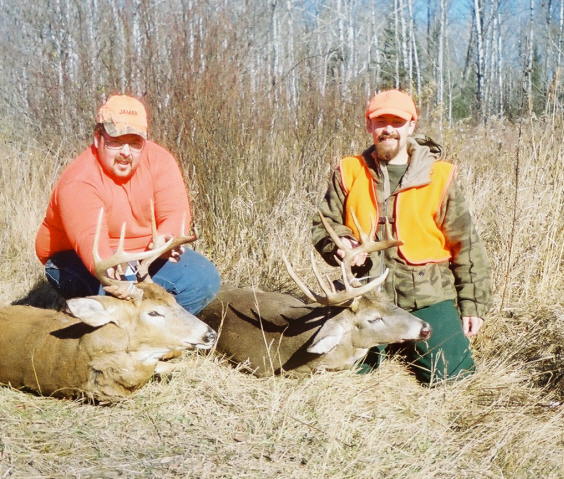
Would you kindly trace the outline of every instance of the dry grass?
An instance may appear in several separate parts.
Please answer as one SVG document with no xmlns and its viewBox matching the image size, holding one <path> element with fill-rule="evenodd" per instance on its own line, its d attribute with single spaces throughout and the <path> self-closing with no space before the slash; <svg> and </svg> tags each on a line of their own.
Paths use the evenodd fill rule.
<svg viewBox="0 0 564 479">
<path fill-rule="evenodd" d="M 517 125 L 490 124 L 488 129 L 470 128 L 444 132 L 442 141 L 450 158 L 459 165 L 461 181 L 494 265 L 495 303 L 482 335 L 474 343 L 480 372 L 460 382 L 431 389 L 419 387 L 396 360 L 387 361 L 375 374 L 360 376 L 349 372 L 316 375 L 299 380 L 286 378 L 257 379 L 237 371 L 218 358 L 190 355 L 182 359 L 183 369 L 167 381 L 153 381 L 131 399 L 110 407 L 85 405 L 0 388 L 0 477 L 21 478 L 48 477 L 172 477 L 259 478 L 273 476 L 297 478 L 533 478 L 554 479 L 562 477 L 564 395 L 562 349 L 564 342 L 562 293 L 564 134 L 562 123 L 539 120 L 523 123 L 520 141 Z M 288 253 L 293 263 L 306 269 L 309 250 L 309 218 L 324 189 L 331 162 L 342 154 L 358 151 L 366 140 L 360 130 L 352 134 L 336 129 L 279 129 L 273 134 L 266 129 L 221 136 L 205 123 L 194 138 L 168 145 L 181 157 L 193 191 L 201 240 L 197 247 L 215 261 L 226 280 L 243 285 L 260 284 L 271 289 L 294 290 L 281 265 L 281 252 Z M 33 239 L 55 177 L 75 152 L 61 144 L 45 150 L 29 141 L 9 141 L 12 135 L 0 134 L 1 300 L 6 303 L 26 293 L 42 272 L 33 255 Z"/>
<path fill-rule="evenodd" d="M 273 476 L 298 478 L 319 477 L 453 478 L 504 477 L 558 478 L 561 458 L 558 440 L 561 433 L 562 412 L 552 408 L 540 390 L 533 388 L 508 365 L 485 363 L 475 378 L 432 390 L 420 388 L 396 362 L 389 362 L 373 375 L 359 376 L 348 372 L 313 376 L 299 381 L 283 378 L 257 379 L 241 373 L 215 359 L 191 357 L 184 360 L 185 369 L 166 383 L 154 382 L 143 389 L 132 399 L 111 407 L 87 406 L 68 401 L 40 398 L 9 390 L 3 390 L 0 411 L 3 427 L 1 455 L 3 477 L 216 477 L 258 478 Z"/>
</svg>

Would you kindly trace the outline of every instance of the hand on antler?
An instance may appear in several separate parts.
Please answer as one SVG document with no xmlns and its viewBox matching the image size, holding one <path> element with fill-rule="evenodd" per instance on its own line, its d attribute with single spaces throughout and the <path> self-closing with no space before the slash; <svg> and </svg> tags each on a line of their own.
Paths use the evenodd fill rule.
<svg viewBox="0 0 564 479">
<path fill-rule="evenodd" d="M 171 262 L 176 263 L 180 260 L 180 256 L 184 253 L 185 249 L 182 245 L 179 245 L 165 252 L 161 257 L 166 259 Z M 150 250 L 157 249 L 174 238 L 174 236 L 170 234 L 157 234 L 155 241 L 151 241 L 148 246 Z"/>
<path fill-rule="evenodd" d="M 150 281 L 149 267 L 158 257 L 169 257 L 173 261 L 178 261 L 181 253 L 183 244 L 196 240 L 196 235 L 187 236 L 183 235 L 184 225 L 182 225 L 181 236 L 177 237 L 170 235 L 157 235 L 153 203 L 151 200 L 151 214 L 152 246 L 148 251 L 136 252 L 128 252 L 124 250 L 125 236 L 125 222 L 122 226 L 118 246 L 116 252 L 108 258 L 102 259 L 99 253 L 99 245 L 104 213 L 104 209 L 100 208 L 93 244 L 94 274 L 103 286 L 105 291 L 119 298 L 136 300 L 142 297 L 143 291 L 135 286 L 135 282 L 122 280 L 123 267 L 130 263 L 136 263 L 135 273 L 138 281 Z"/>
<path fill-rule="evenodd" d="M 106 274 L 109 278 L 117 280 L 121 280 L 124 273 L 123 272 L 123 268 L 120 264 L 115 267 L 111 267 L 106 270 Z"/>
<path fill-rule="evenodd" d="M 363 231 L 354 213 L 351 214 L 360 236 L 360 241 L 346 237 L 342 237 L 338 236 L 327 220 L 319 210 L 320 220 L 338 249 L 336 251 L 347 274 L 353 282 L 358 282 L 350 270 L 354 266 L 358 266 L 364 264 L 369 254 L 391 247 L 401 245 L 401 241 L 394 240 L 376 241 L 374 240 L 376 228 L 376 222 L 372 222 L 369 234 Z"/>
<path fill-rule="evenodd" d="M 360 244 L 356 239 L 348 237 L 339 237 L 346 247 L 345 249 L 339 248 L 336 249 L 336 254 L 341 260 L 345 259 L 347 249 L 348 250 L 353 250 L 354 254 L 354 248 L 357 248 Z M 368 256 L 367 252 L 359 248 L 358 253 L 353 255 L 349 265 L 354 266 L 362 266 L 365 262 Z"/>
<path fill-rule="evenodd" d="M 104 290 L 115 297 L 128 300 L 138 298 L 141 296 L 141 292 L 138 289 L 133 282 L 126 282 L 122 283 L 118 283 L 107 286 L 104 286 Z"/>
</svg>

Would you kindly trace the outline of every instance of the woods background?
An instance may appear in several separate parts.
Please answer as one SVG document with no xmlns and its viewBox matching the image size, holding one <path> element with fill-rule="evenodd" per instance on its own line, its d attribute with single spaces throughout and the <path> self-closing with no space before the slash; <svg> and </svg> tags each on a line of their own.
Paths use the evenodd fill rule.
<svg viewBox="0 0 564 479">
<path fill-rule="evenodd" d="M 423 114 L 437 121 L 441 127 L 461 119 L 515 118 L 527 113 L 553 113 L 561 107 L 564 15 L 563 2 L 556 0 L 224 0 L 43 0 L 30 5 L 12 0 L 1 0 L 0 28 L 3 33 L 1 75 L 2 113 L 35 130 L 48 127 L 52 133 L 68 132 L 69 121 L 75 125 L 73 131 L 84 132 L 90 125 L 92 113 L 109 92 L 124 91 L 146 98 L 152 109 L 155 134 L 159 137 L 164 124 L 169 135 L 193 135 L 190 121 L 199 114 L 212 114 L 216 118 L 235 115 L 253 119 L 254 125 L 268 126 L 273 117 L 299 122 L 305 116 L 317 125 L 336 120 L 333 109 L 340 111 L 339 120 L 346 118 L 347 106 L 358 105 L 376 89 L 393 87 L 407 89 L 415 95 Z"/>
<path fill-rule="evenodd" d="M 432 389 L 419 387 L 396 357 L 364 377 L 350 372 L 314 375 L 300 380 L 281 377 L 258 379 L 234 369 L 221 357 L 186 354 L 181 363 L 186 368 L 169 380 L 150 382 L 131 399 L 108 408 L 46 398 L 0 386 L 0 478 L 99 477 L 320 478 L 452 479 L 499 478 L 561 479 L 562 473 L 564 407 L 564 284 L 562 270 L 564 252 L 563 1 L 556 0 L 77 0 L 0 1 L 0 300 L 4 305 L 24 296 L 45 276 L 32 247 L 54 182 L 70 160 L 90 143 L 95 111 L 111 93 L 124 92 L 142 97 L 150 113 L 150 136 L 171 150 L 180 161 L 192 196 L 198 240 L 196 247 L 214 261 L 226 282 L 298 294 L 280 260 L 284 252 L 301 275 L 313 280 L 309 266 L 311 217 L 325 190 L 331 168 L 341 156 L 362 151 L 371 140 L 364 130 L 363 115 L 366 100 L 376 90 L 396 86 L 411 91 L 421 112 L 418 129 L 443 145 L 446 159 L 458 165 L 458 177 L 493 265 L 494 301 L 481 335 L 472 341 L 479 372 L 461 382 Z"/>
</svg>

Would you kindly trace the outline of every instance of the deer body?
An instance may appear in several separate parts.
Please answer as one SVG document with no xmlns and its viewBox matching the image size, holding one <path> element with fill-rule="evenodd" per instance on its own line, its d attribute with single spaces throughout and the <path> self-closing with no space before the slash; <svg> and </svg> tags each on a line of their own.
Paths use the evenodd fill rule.
<svg viewBox="0 0 564 479">
<path fill-rule="evenodd" d="M 141 252 L 127 252 L 123 249 L 126 224 L 123 225 L 117 250 L 110 258 L 100 259 L 98 248 L 105 211 L 100 210 L 93 245 L 93 255 L 95 262 L 95 275 L 106 291 L 117 297 L 97 296 L 69 299 L 66 304 L 70 314 L 26 306 L 8 306 L 0 309 L 0 382 L 16 388 L 30 389 L 41 394 L 66 397 L 81 396 L 102 401 L 119 399 L 127 396 L 145 384 L 155 372 L 170 370 L 166 367 L 160 367 L 159 360 L 177 356 L 182 350 L 195 348 L 210 349 L 218 336 L 212 329 L 178 304 L 173 295 L 151 281 L 148 271 L 152 261 L 186 243 L 193 241 L 196 236 L 185 236 L 183 224 L 179 238 L 169 238 L 166 242 L 158 241 L 154 208 L 151 200 L 152 232 L 152 249 Z M 114 277 L 122 264 L 137 262 L 138 283 Z"/>
<path fill-rule="evenodd" d="M 84 396 L 97 400 L 113 400 L 126 397 L 146 383 L 155 372 L 159 359 L 181 350 L 196 348 L 210 348 L 216 340 L 215 332 L 176 303 L 173 297 L 157 284 L 138 284 L 143 292 L 143 300 L 135 302 L 106 296 L 70 299 L 66 304 L 73 315 L 26 306 L 8 306 L 0 309 L 0 382 L 16 388 L 27 388 L 42 394 L 63 397 Z"/>
<path fill-rule="evenodd" d="M 316 371 L 349 369 L 374 345 L 424 339 L 430 335 L 429 325 L 411 314 L 380 298 L 361 297 L 356 312 L 347 307 L 327 306 L 315 303 L 308 305 L 290 295 L 274 292 L 266 292 L 249 288 L 240 288 L 224 285 L 215 299 L 200 314 L 201 319 L 220 332 L 216 348 L 237 363 L 246 364 L 256 376 L 265 376 L 287 372 L 293 374 L 308 374 Z"/>
</svg>

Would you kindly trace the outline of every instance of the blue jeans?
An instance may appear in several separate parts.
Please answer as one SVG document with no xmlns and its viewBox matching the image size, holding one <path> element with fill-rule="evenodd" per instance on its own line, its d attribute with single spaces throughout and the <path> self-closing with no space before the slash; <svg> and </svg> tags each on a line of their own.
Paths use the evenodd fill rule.
<svg viewBox="0 0 564 479">
<path fill-rule="evenodd" d="M 220 286 L 220 277 L 214 265 L 202 255 L 190 249 L 186 249 L 176 264 L 160 257 L 149 267 L 149 273 L 153 281 L 163 287 L 169 292 L 174 295 L 178 303 L 191 313 L 196 314 L 200 311 L 215 297 Z M 97 279 L 91 275 L 74 250 L 58 252 L 50 258 L 45 265 L 46 276 L 49 282 L 66 298 L 105 294 L 104 290 Z"/>
</svg>

